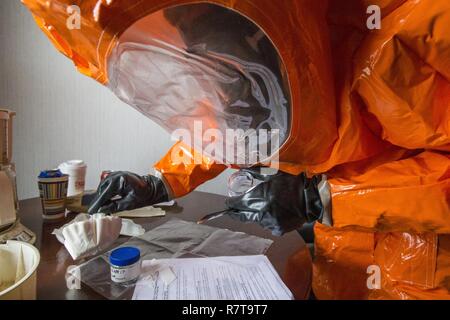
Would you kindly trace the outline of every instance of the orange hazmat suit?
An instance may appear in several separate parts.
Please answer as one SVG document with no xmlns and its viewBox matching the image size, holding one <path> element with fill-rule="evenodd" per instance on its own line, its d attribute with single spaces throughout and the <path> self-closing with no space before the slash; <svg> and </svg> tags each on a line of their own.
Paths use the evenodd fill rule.
<svg viewBox="0 0 450 320">
<path fill-rule="evenodd" d="M 316 225 L 313 289 L 318 299 L 450 299 L 450 32 L 450 0 L 355 0 L 336 1 L 282 0 L 210 0 L 206 2 L 229 8 L 251 20 L 264 31 L 275 47 L 285 68 L 284 76 L 289 85 L 291 115 L 289 133 L 279 152 L 279 168 L 288 173 L 326 174 L 331 192 L 332 226 Z M 161 9 L 191 3 L 187 0 L 22 0 L 32 13 L 39 26 L 59 50 L 73 61 L 79 71 L 105 85 L 109 83 L 108 59 L 124 33 L 137 21 Z M 221 173 L 227 166 L 206 157 L 200 163 L 174 164 L 170 158 L 174 151 L 190 158 L 198 157 L 194 148 L 178 143 L 155 166 L 170 187 L 173 196 L 180 197 Z M 372 30 L 367 27 L 367 7 L 377 4 L 381 10 L 381 28 Z M 67 28 L 68 8 L 76 4 L 80 10 L 81 24 L 79 29 Z M 369 266 L 378 266 L 381 276 L 380 285 L 370 289 L 367 283 Z M 165 29 L 154 25 L 149 32 L 164 39 Z M 287 279 L 295 279 L 295 257 L 288 269 Z"/>
</svg>

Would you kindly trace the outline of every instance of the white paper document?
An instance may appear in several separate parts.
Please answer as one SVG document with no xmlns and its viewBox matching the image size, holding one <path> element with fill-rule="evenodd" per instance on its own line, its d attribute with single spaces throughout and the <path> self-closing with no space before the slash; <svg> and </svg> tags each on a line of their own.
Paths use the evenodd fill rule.
<svg viewBox="0 0 450 320">
<path fill-rule="evenodd" d="M 266 256 L 262 255 L 246 256 L 203 258 L 164 259 L 153 261 L 143 261 L 143 273 L 136 285 L 132 300 L 289 300 L 293 299 L 293 295 L 283 282 Z M 169 268 L 176 278 L 168 284 L 160 274 L 161 270 L 167 270 Z"/>
</svg>

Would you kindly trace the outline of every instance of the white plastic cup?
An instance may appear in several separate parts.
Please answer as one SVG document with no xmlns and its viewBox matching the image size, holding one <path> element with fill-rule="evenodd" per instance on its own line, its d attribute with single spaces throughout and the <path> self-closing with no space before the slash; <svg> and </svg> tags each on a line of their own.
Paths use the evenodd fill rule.
<svg viewBox="0 0 450 320">
<path fill-rule="evenodd" d="M 68 199 L 67 206 L 77 206 L 81 205 L 82 196 L 84 192 L 85 188 L 85 182 L 86 178 L 87 166 L 82 160 L 71 160 L 63 163 L 59 165 L 58 169 L 64 174 L 70 175 L 69 176 L 68 191 L 67 195 Z"/>
<path fill-rule="evenodd" d="M 0 300 L 36 300 L 36 271 L 40 261 L 40 255 L 38 250 L 33 246 L 24 242 L 9 240 L 6 244 L 0 245 Z"/>
</svg>

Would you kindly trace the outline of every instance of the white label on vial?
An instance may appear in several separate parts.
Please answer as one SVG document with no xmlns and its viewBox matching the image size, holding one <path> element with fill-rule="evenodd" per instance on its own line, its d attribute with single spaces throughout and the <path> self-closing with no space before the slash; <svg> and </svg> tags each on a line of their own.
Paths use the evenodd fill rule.
<svg viewBox="0 0 450 320">
<path fill-rule="evenodd" d="M 111 280 L 114 282 L 118 283 L 122 283 L 132 281 L 138 278 L 140 274 L 140 261 L 132 265 L 123 267 L 118 267 L 111 265 Z"/>
</svg>

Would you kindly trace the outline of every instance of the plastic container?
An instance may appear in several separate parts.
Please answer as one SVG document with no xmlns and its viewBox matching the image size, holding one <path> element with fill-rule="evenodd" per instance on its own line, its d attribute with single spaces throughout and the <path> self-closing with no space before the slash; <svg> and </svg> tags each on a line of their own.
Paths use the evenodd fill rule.
<svg viewBox="0 0 450 320">
<path fill-rule="evenodd" d="M 141 272 L 141 268 L 140 253 L 139 249 L 132 247 L 121 247 L 111 252 L 109 260 L 111 269 L 111 280 L 116 283 L 125 284 L 133 283 L 139 276 Z"/>
<path fill-rule="evenodd" d="M 77 206 L 81 205 L 81 201 L 85 188 L 85 182 L 86 178 L 87 166 L 83 160 L 71 160 L 63 163 L 59 165 L 58 169 L 63 173 L 68 175 L 69 177 L 67 196 L 68 197 L 67 202 L 67 207 L 73 206 Z"/>
<path fill-rule="evenodd" d="M 43 217 L 46 220 L 57 220 L 63 218 L 65 214 L 67 202 L 67 192 L 69 176 L 60 172 L 60 170 L 46 170 L 41 172 L 38 178 L 38 184 L 42 207 Z"/>
<path fill-rule="evenodd" d="M 33 246 L 27 243 L 9 240 L 6 244 L 0 245 L 0 300 L 32 300 L 36 299 L 36 271 L 40 261 L 40 255 L 38 250 Z"/>
</svg>

